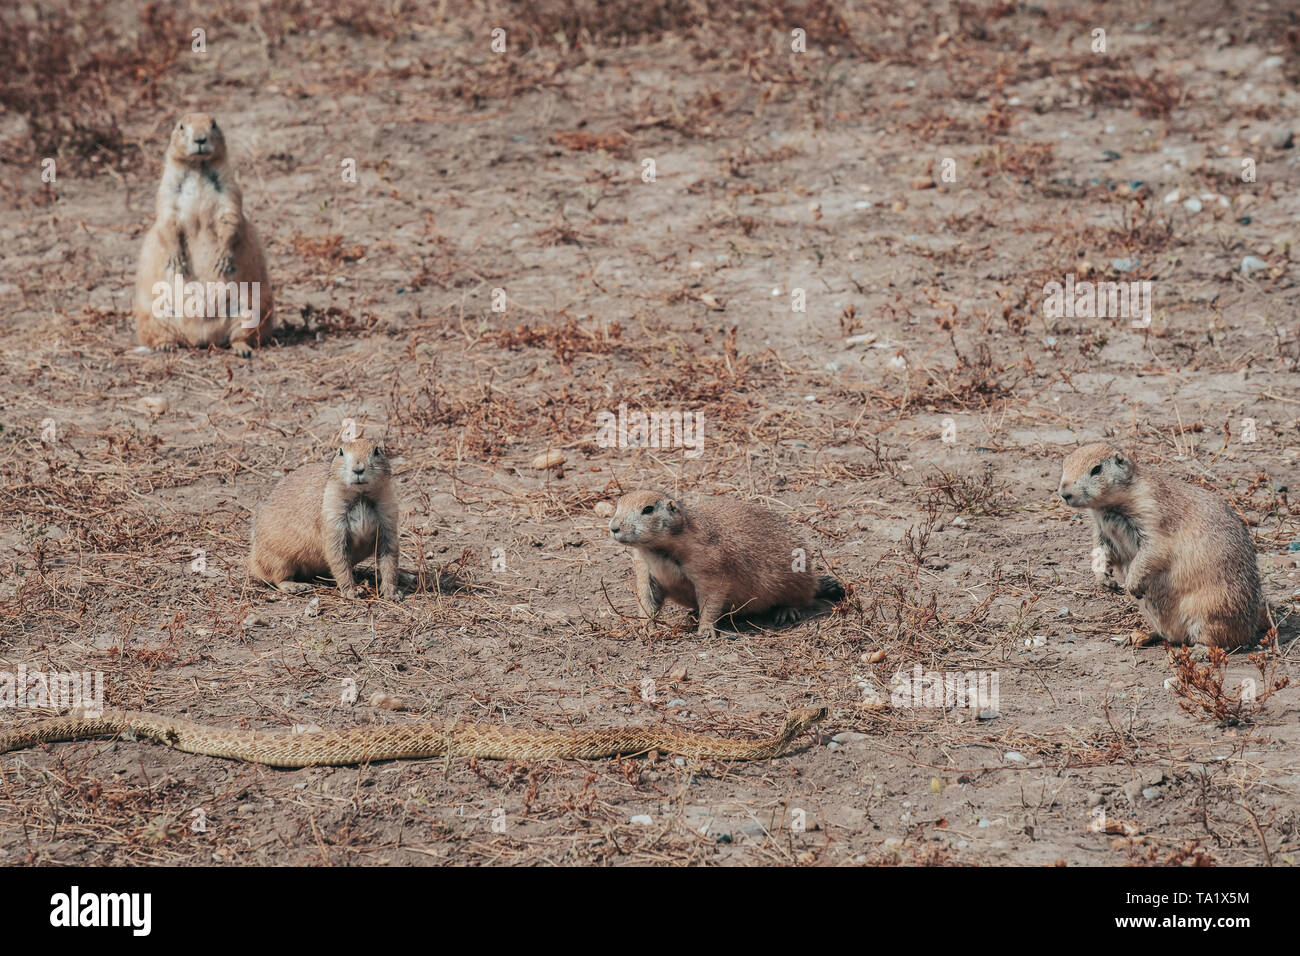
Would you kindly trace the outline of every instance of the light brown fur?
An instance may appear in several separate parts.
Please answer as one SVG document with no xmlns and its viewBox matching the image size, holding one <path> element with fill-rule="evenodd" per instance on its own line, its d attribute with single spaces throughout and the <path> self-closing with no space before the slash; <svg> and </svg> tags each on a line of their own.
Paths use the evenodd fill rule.
<svg viewBox="0 0 1300 956">
<path fill-rule="evenodd" d="M 343 443 L 327 462 L 307 465 L 285 476 L 255 513 L 250 558 L 250 574 L 285 591 L 298 590 L 287 582 L 332 576 L 345 597 L 356 597 L 353 566 L 370 555 L 376 559 L 382 597 L 402 600 L 398 585 L 398 504 L 392 487 L 390 466 L 380 447 L 364 439 Z"/>
<path fill-rule="evenodd" d="M 800 539 L 785 520 L 757 504 L 716 499 L 702 501 L 686 508 L 677 499 L 649 491 L 632 491 L 619 499 L 609 525 L 613 539 L 633 549 L 637 597 L 648 618 L 656 617 L 666 599 L 698 611 L 698 634 L 712 637 L 718 618 L 730 613 L 755 614 L 778 608 L 777 624 L 795 620 L 818 598 L 837 600 L 844 595 L 841 585 L 828 575 L 819 579 L 809 571 L 793 569 L 804 554 Z"/>
<path fill-rule="evenodd" d="M 156 220 L 144 238 L 138 265 L 134 303 L 134 315 L 140 344 L 150 348 L 230 346 L 245 354 L 273 332 L 273 303 L 265 256 L 256 231 L 243 214 L 241 189 L 226 163 L 227 153 L 223 132 L 209 115 L 193 112 L 184 116 L 172 130 L 156 202 Z M 215 299 L 211 311 L 204 297 L 204 316 L 154 314 L 156 282 L 170 285 L 178 272 L 186 283 L 258 283 L 259 316 L 245 318 Z M 171 304 L 183 313 L 181 303 Z"/>
<path fill-rule="evenodd" d="M 1135 597 L 1153 633 L 1174 644 L 1199 644 L 1231 650 L 1252 641 L 1258 628 L 1267 622 L 1254 546 L 1248 529 L 1220 495 L 1177 480 L 1145 472 L 1126 454 L 1106 444 L 1090 444 L 1066 457 L 1058 492 L 1069 506 L 1089 510 L 1093 518 L 1096 584 L 1116 583 Z"/>
</svg>

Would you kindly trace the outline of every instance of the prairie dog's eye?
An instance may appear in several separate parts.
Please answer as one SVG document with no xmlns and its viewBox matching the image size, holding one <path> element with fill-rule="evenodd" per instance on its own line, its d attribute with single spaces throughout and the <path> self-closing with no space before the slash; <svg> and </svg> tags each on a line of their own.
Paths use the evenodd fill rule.
<svg viewBox="0 0 1300 956">
<path fill-rule="evenodd" d="M 644 507 L 641 513 L 644 515 L 648 515 L 653 513 L 655 509 L 653 505 Z"/>
<path fill-rule="evenodd" d="M 342 448 L 340 448 L 342 447 L 338 448 L 338 456 L 341 457 L 345 454 Z"/>
<path fill-rule="evenodd" d="M 1102 471 L 1102 467 L 1100 464 L 1091 469 L 1090 475 L 1095 476 L 1099 475 Z"/>
<path fill-rule="evenodd" d="M 376 446 L 373 451 L 373 457 L 378 458 L 383 457 L 383 450 L 381 446 Z"/>
</svg>

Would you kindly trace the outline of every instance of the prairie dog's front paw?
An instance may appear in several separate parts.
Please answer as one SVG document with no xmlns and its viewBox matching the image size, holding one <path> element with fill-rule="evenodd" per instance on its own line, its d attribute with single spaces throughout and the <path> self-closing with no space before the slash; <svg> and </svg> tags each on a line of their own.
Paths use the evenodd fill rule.
<svg viewBox="0 0 1300 956">
<path fill-rule="evenodd" d="M 380 593 L 383 598 L 396 602 L 400 602 L 404 600 L 404 595 L 396 586 L 389 584 L 385 584 L 380 588 Z"/>
<path fill-rule="evenodd" d="M 801 620 L 802 614 L 800 609 L 791 607 L 784 607 L 775 611 L 772 617 L 772 622 L 775 627 L 783 627 L 795 624 Z"/>
<path fill-rule="evenodd" d="M 1095 575 L 1096 587 L 1115 593 L 1121 593 L 1124 589 L 1111 573 Z"/>
<path fill-rule="evenodd" d="M 184 275 L 188 273 L 188 266 L 182 253 L 174 253 L 168 257 L 166 267 L 168 279 L 177 274 Z"/>
<path fill-rule="evenodd" d="M 1132 597 L 1139 600 L 1143 598 L 1148 589 L 1148 585 L 1146 579 L 1130 574 L 1126 581 L 1125 588 Z"/>
<path fill-rule="evenodd" d="M 234 274 L 236 270 L 235 259 L 233 255 L 229 253 L 219 258 L 216 264 L 216 271 L 218 275 L 228 276 Z"/>
</svg>

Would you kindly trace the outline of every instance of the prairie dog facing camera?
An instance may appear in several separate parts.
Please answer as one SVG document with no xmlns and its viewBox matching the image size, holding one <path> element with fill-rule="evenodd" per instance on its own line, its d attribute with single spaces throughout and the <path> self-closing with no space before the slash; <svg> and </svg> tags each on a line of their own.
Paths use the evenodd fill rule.
<svg viewBox="0 0 1300 956">
<path fill-rule="evenodd" d="M 226 164 L 227 151 L 224 133 L 212 117 L 203 113 L 188 113 L 172 129 L 156 201 L 155 222 L 145 235 L 138 262 L 133 310 L 140 345 L 150 348 L 229 346 L 246 355 L 272 331 L 273 304 L 264 251 L 256 232 L 244 215 L 240 186 Z"/>
<path fill-rule="evenodd" d="M 380 594 L 386 599 L 402 600 L 402 594 L 398 588 L 399 510 L 391 479 L 391 467 L 382 447 L 371 441 L 359 439 L 342 443 L 327 461 L 303 466 L 284 477 L 254 514 L 249 572 L 256 578 L 288 592 L 301 589 L 290 584 L 331 575 L 344 596 L 351 598 L 357 596 L 353 567 L 368 556 L 376 558 Z"/>
<path fill-rule="evenodd" d="M 1113 581 L 1134 597 L 1153 633 L 1173 644 L 1198 644 L 1230 650 L 1251 642 L 1260 626 L 1267 626 L 1268 612 L 1263 600 L 1255 548 L 1246 525 L 1221 495 L 1172 478 L 1148 472 L 1127 454 L 1105 443 L 1082 446 L 1065 459 L 1058 493 L 1067 506 L 1090 511 L 1093 520 L 1094 572 L 1098 586 Z"/>
<path fill-rule="evenodd" d="M 794 622 L 818 599 L 837 601 L 844 597 L 843 585 L 830 575 L 816 576 L 807 570 L 801 539 L 787 521 L 758 504 L 709 498 L 687 506 L 674 497 L 651 491 L 632 491 L 620 497 L 608 525 L 615 541 L 632 548 L 638 601 L 649 618 L 654 620 L 666 599 L 698 612 L 698 635 L 713 636 L 718 618 L 730 613 L 756 614 L 775 609 L 777 624 Z"/>
</svg>

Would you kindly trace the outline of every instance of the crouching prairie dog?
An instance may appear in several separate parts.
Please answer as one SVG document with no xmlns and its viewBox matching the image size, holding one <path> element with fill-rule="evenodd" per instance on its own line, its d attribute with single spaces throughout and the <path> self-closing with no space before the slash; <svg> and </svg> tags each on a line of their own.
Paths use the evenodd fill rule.
<svg viewBox="0 0 1300 956">
<path fill-rule="evenodd" d="M 140 345 L 152 348 L 230 346 L 245 355 L 273 330 L 272 294 L 262 245 L 251 223 L 244 216 L 241 191 L 233 173 L 226 166 L 227 152 L 224 134 L 212 117 L 202 113 L 189 113 L 172 128 L 156 202 L 155 221 L 143 240 L 137 271 L 133 311 Z"/>
<path fill-rule="evenodd" d="M 632 548 L 638 603 L 650 619 L 654 619 L 667 599 L 698 612 L 698 634 L 714 636 L 717 619 L 728 613 L 755 614 L 775 609 L 777 625 L 797 621 L 816 599 L 836 601 L 845 597 L 842 585 L 831 576 L 816 576 L 806 569 L 806 553 L 796 532 L 784 519 L 756 504 L 714 499 L 685 506 L 676 498 L 650 491 L 633 491 L 620 497 L 608 526 L 615 541 Z"/>
<path fill-rule="evenodd" d="M 250 567 L 252 576 L 288 592 L 300 589 L 289 582 L 332 576 L 343 595 L 350 598 L 357 596 L 353 567 L 368 556 L 374 557 L 379 574 L 381 596 L 394 600 L 403 599 L 398 587 L 398 505 L 391 482 L 391 467 L 381 446 L 365 439 L 342 443 L 326 462 L 306 465 L 285 476 L 257 510 L 253 522 Z"/>
<path fill-rule="evenodd" d="M 1058 493 L 1067 506 L 1090 511 L 1093 519 L 1094 573 L 1099 587 L 1114 581 L 1135 598 L 1154 635 L 1174 644 L 1197 644 L 1229 650 L 1250 642 L 1269 619 L 1263 600 L 1255 548 L 1246 525 L 1219 494 L 1139 468 L 1129 455 L 1107 444 L 1089 444 L 1066 457 Z"/>
</svg>

